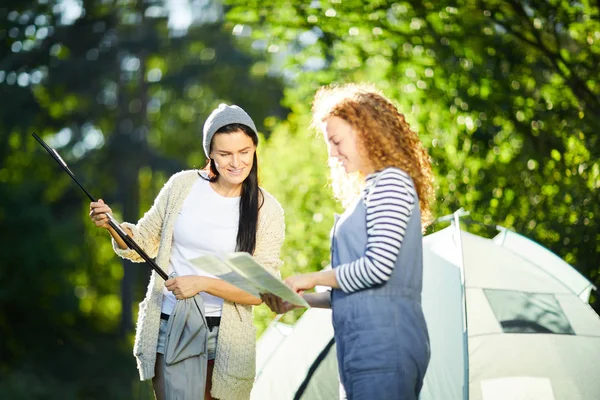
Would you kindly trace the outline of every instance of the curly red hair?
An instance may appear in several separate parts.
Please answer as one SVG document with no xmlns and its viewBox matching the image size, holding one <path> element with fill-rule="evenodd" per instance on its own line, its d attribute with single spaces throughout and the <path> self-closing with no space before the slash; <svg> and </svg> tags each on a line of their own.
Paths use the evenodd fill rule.
<svg viewBox="0 0 600 400">
<path fill-rule="evenodd" d="M 411 177 L 415 185 L 421 211 L 423 229 L 433 221 L 431 206 L 434 196 L 433 175 L 429 155 L 418 136 L 410 127 L 395 105 L 380 92 L 370 85 L 360 84 L 348 84 L 341 86 L 326 86 L 317 91 L 313 104 L 313 124 L 318 130 L 322 130 L 323 121 L 332 116 L 341 118 L 350 124 L 357 135 L 360 154 L 368 159 L 376 171 L 389 167 L 395 167 L 403 170 Z M 339 177 L 332 173 L 333 184 L 340 186 Z"/>
</svg>

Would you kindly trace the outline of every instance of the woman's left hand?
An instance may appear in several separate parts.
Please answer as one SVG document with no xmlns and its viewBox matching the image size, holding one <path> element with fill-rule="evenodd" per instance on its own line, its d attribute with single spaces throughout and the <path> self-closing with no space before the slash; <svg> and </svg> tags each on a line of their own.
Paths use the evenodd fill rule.
<svg viewBox="0 0 600 400">
<path fill-rule="evenodd" d="M 284 314 L 291 310 L 297 308 L 301 308 L 301 307 L 288 302 L 283 300 L 277 296 L 269 293 L 261 294 L 261 298 L 264 303 L 274 312 L 278 314 Z"/>
<path fill-rule="evenodd" d="M 285 279 L 285 283 L 297 293 L 302 294 L 306 290 L 314 288 L 317 283 L 315 273 L 309 273 L 307 274 L 297 275 L 289 277 Z"/>
<path fill-rule="evenodd" d="M 173 293 L 178 300 L 194 297 L 199 292 L 203 291 L 202 281 L 203 277 L 199 276 L 177 276 L 179 277 L 172 278 L 166 281 L 165 284 L 166 288 Z"/>
</svg>

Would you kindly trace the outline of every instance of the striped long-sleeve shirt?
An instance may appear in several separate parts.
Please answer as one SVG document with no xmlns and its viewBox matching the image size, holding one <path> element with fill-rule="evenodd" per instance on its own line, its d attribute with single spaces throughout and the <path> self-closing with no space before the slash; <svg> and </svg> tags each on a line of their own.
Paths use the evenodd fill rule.
<svg viewBox="0 0 600 400">
<path fill-rule="evenodd" d="M 362 193 L 366 206 L 367 236 L 367 244 L 362 257 L 349 263 L 340 265 L 336 270 L 336 277 L 341 289 L 348 293 L 368 288 L 385 283 L 390 278 L 401 247 L 407 225 L 417 198 L 412 180 L 404 171 L 396 168 L 388 168 L 370 175 L 366 178 L 366 186 Z M 368 194 L 369 201 L 365 202 Z"/>
</svg>

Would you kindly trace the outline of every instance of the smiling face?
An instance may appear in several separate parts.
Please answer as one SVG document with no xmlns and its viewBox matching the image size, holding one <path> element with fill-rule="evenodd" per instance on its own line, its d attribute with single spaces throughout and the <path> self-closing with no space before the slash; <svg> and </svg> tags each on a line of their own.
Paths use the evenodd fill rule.
<svg viewBox="0 0 600 400">
<path fill-rule="evenodd" d="M 241 130 L 237 130 L 229 133 L 219 133 L 215 134 L 212 140 L 210 158 L 214 160 L 214 165 L 219 174 L 217 181 L 223 187 L 235 188 L 240 187 L 249 174 L 253 165 L 253 161 L 256 147 L 251 137 Z"/>
<path fill-rule="evenodd" d="M 370 163 L 361 153 L 357 136 L 350 124 L 343 119 L 338 117 L 333 116 L 328 118 L 324 122 L 324 137 L 327 145 L 329 158 L 335 159 L 343 165 L 346 173 L 351 173 L 359 171 L 365 175 L 373 172 Z"/>
</svg>

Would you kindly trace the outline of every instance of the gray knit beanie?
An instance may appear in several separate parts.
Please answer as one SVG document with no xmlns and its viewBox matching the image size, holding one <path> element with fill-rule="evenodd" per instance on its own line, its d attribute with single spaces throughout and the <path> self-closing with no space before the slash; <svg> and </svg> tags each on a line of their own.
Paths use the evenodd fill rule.
<svg viewBox="0 0 600 400">
<path fill-rule="evenodd" d="M 242 124 L 247 126 L 257 133 L 257 130 L 253 121 L 251 118 L 243 109 L 236 105 L 229 105 L 222 103 L 208 116 L 203 128 L 203 146 L 207 158 L 209 158 L 210 146 L 212 138 L 217 131 L 224 126 L 231 124 Z"/>
</svg>

